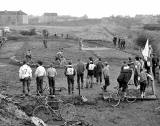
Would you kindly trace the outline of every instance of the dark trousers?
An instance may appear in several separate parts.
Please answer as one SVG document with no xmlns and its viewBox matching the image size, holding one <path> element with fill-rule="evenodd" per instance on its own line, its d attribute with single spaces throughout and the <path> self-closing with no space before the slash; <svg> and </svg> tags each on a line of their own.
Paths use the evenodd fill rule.
<svg viewBox="0 0 160 126">
<path fill-rule="evenodd" d="M 134 83 L 136 87 L 139 85 L 138 76 L 134 76 Z"/>
<path fill-rule="evenodd" d="M 49 87 L 50 91 L 50 95 L 54 95 L 55 93 L 55 78 L 53 77 L 48 77 Z"/>
<path fill-rule="evenodd" d="M 77 84 L 79 89 L 80 87 L 80 80 L 81 82 L 81 88 L 83 88 L 84 79 L 83 81 L 84 74 L 82 72 L 81 74 L 77 74 Z"/>
<path fill-rule="evenodd" d="M 155 73 L 156 66 L 152 66 L 152 70 L 154 78 L 156 75 L 156 71 Z"/>
<path fill-rule="evenodd" d="M 98 84 L 98 82 L 102 83 L 102 72 L 98 72 L 96 76 L 96 81 Z"/>
<path fill-rule="evenodd" d="M 37 88 L 37 96 L 40 92 L 41 95 L 43 92 L 43 76 L 39 77 L 36 78 Z"/>
<path fill-rule="evenodd" d="M 146 88 L 147 82 L 148 81 L 142 81 L 144 82 L 140 82 L 140 90 L 141 94 L 143 91 L 144 93 Z"/>
<path fill-rule="evenodd" d="M 71 74 L 71 76 L 67 76 L 68 88 L 68 93 L 69 95 L 72 91 L 72 95 L 74 91 L 74 78 Z"/>
<path fill-rule="evenodd" d="M 111 85 L 110 84 L 109 80 L 109 76 L 107 76 L 103 79 L 105 80 L 105 85 L 103 87 L 104 90 L 106 90 L 107 86 Z"/>
<path fill-rule="evenodd" d="M 47 48 L 47 40 L 43 40 L 44 47 Z"/>
<path fill-rule="evenodd" d="M 30 87 L 31 79 L 28 77 L 25 78 L 21 80 L 22 82 L 23 88 L 23 92 L 25 95 L 26 91 L 25 89 L 27 85 L 27 89 L 28 93 L 30 92 L 30 88 L 28 87 Z"/>
</svg>

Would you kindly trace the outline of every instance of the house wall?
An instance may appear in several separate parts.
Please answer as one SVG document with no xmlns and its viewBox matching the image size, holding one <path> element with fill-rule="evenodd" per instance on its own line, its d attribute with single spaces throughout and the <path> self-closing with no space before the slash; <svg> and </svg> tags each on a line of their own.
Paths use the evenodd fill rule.
<svg viewBox="0 0 160 126">
<path fill-rule="evenodd" d="M 3 25 L 15 25 L 17 21 L 16 15 L 0 15 L 0 24 Z"/>
<path fill-rule="evenodd" d="M 41 16 L 39 22 L 40 23 L 52 23 L 56 21 L 57 17 L 58 16 Z"/>
<path fill-rule="evenodd" d="M 0 15 L 0 25 L 15 25 L 24 24 L 28 24 L 28 16 L 26 15 L 10 15 L 6 14 L 8 15 Z"/>
<path fill-rule="evenodd" d="M 24 24 L 28 24 L 28 15 L 22 15 L 23 20 L 22 23 Z"/>
</svg>

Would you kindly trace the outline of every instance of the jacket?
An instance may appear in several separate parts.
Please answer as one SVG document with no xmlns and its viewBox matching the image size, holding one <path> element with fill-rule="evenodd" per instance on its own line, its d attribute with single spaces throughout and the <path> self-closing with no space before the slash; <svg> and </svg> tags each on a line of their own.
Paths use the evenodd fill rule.
<svg viewBox="0 0 160 126">
<path fill-rule="evenodd" d="M 75 70 L 72 65 L 68 65 L 65 69 L 64 73 L 66 77 L 67 76 L 73 76 L 74 77 L 76 73 Z"/>
<path fill-rule="evenodd" d="M 20 67 L 19 72 L 19 78 L 22 79 L 29 77 L 31 78 L 32 76 L 32 69 L 30 68 L 31 67 L 26 64 L 24 64 L 24 65 Z"/>
</svg>

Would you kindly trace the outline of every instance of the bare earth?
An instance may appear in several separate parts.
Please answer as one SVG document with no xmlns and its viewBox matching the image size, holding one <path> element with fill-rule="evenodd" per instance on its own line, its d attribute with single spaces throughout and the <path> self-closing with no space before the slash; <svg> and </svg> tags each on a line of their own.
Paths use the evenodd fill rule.
<svg viewBox="0 0 160 126">
<path fill-rule="evenodd" d="M 57 49 L 63 47 L 64 49 L 64 54 L 68 59 L 72 59 L 73 63 L 76 63 L 78 58 L 82 58 L 84 62 L 87 62 L 89 56 L 93 56 L 96 60 L 96 56 L 100 56 L 105 60 L 109 62 L 111 68 L 110 72 L 111 76 L 110 78 L 111 84 L 109 90 L 113 91 L 113 87 L 117 86 L 116 79 L 120 70 L 120 66 L 123 60 L 121 60 L 133 55 L 118 51 L 111 50 L 107 50 L 78 51 L 78 43 L 73 42 L 71 41 L 67 42 L 53 41 L 48 43 L 48 49 L 44 49 L 42 43 L 38 41 L 31 42 L 8 42 L 0 51 L 0 87 L 7 86 L 6 92 L 9 94 L 20 94 L 22 91 L 22 87 L 20 81 L 19 83 L 18 74 L 19 66 L 14 66 L 16 65 L 9 64 L 9 60 L 8 58 L 14 55 L 19 59 L 23 60 L 24 56 L 23 55 L 25 50 L 31 49 L 34 61 L 40 59 L 44 61 L 44 64 L 48 64 L 50 62 L 54 60 L 54 56 L 56 55 Z M 160 100 L 138 101 L 131 104 L 121 102 L 120 107 L 114 108 L 109 105 L 107 101 L 99 100 L 97 99 L 96 104 L 92 105 L 82 105 L 76 106 L 78 113 L 78 115 L 82 116 L 81 118 L 85 119 L 89 122 L 95 126 L 160 126 L 160 112 L 154 110 L 160 105 Z M 86 96 L 89 100 L 93 101 L 100 95 L 98 94 L 102 92 L 100 87 L 105 83 L 103 81 L 102 85 L 94 85 L 93 89 L 87 89 L 89 90 L 83 89 L 81 94 Z M 67 88 L 67 84 L 66 79 L 64 75 L 64 69 L 57 69 L 58 73 L 56 80 L 56 87 L 63 87 Z M 33 76 L 31 87 L 31 93 L 35 94 L 36 87 L 35 83 L 35 79 Z M 156 91 L 159 99 L 160 87 L 158 83 L 156 85 Z M 79 95 L 76 87 L 75 89 L 75 95 Z M 67 91 L 63 91 L 62 94 L 67 96 Z M 75 80 L 75 86 L 77 86 Z M 33 71 L 34 74 L 34 68 Z"/>
</svg>

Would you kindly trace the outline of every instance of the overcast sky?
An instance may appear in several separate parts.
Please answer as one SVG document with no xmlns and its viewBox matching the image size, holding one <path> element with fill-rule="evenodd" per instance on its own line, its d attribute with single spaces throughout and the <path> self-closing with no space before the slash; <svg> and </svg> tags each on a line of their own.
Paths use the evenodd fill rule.
<svg viewBox="0 0 160 126">
<path fill-rule="evenodd" d="M 82 16 L 85 14 L 89 16 L 87 17 L 94 18 L 98 18 L 105 17 L 113 15 L 128 15 L 133 16 L 136 14 L 160 14 L 160 0 L 0 0 L 0 9 L 1 11 L 6 10 L 21 10 L 30 15 L 30 14 L 37 15 L 41 15 L 45 12 L 54 12 L 59 14 L 57 15 L 65 15 L 78 16 Z"/>
</svg>

